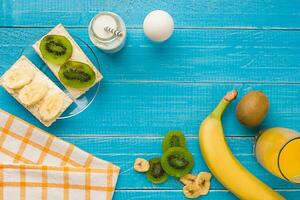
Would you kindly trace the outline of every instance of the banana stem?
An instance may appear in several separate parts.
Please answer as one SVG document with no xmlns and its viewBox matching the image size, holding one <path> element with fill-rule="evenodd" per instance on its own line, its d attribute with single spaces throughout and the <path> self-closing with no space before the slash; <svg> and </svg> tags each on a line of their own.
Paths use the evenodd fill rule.
<svg viewBox="0 0 300 200">
<path fill-rule="evenodd" d="M 212 113 L 213 116 L 217 118 L 221 118 L 222 115 L 225 110 L 230 103 L 236 98 L 238 93 L 237 90 L 233 90 L 233 91 L 228 92 L 220 102 L 213 112 Z"/>
</svg>

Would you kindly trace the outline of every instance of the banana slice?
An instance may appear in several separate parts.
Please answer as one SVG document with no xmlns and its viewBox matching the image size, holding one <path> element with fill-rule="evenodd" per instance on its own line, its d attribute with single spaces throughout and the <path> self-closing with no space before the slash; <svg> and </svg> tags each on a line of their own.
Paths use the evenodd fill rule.
<svg viewBox="0 0 300 200">
<path fill-rule="evenodd" d="M 184 185 L 188 185 L 196 183 L 197 176 L 196 176 L 192 174 L 188 174 L 180 178 L 180 183 L 181 181 Z"/>
<path fill-rule="evenodd" d="M 32 70 L 27 67 L 23 67 L 21 68 L 9 70 L 3 78 L 5 83 L 8 88 L 13 89 L 19 89 L 26 85 L 27 85 L 32 81 L 34 77 L 34 73 L 33 70 Z"/>
<path fill-rule="evenodd" d="M 147 172 L 149 170 L 150 166 L 149 162 L 146 160 L 142 158 L 138 158 L 135 160 L 134 167 L 135 171 L 140 172 Z"/>
<path fill-rule="evenodd" d="M 198 185 L 194 183 L 195 184 L 190 184 L 183 187 L 183 191 L 184 195 L 188 198 L 197 198 L 202 195 L 202 191 L 198 189 L 200 188 L 199 187 Z"/>
<path fill-rule="evenodd" d="M 196 182 L 198 184 L 199 188 L 200 192 L 201 190 L 201 195 L 205 195 L 209 192 L 210 184 L 211 174 L 207 172 L 200 172 L 197 177 Z"/>
<path fill-rule="evenodd" d="M 45 121 L 49 121 L 53 119 L 60 113 L 63 106 L 63 98 L 61 94 L 54 94 L 56 95 L 47 96 L 43 102 L 38 110 L 42 120 Z"/>
<path fill-rule="evenodd" d="M 48 88 L 47 84 L 42 82 L 33 82 L 21 89 L 19 93 L 19 100 L 26 106 L 31 106 L 37 103 L 44 98 L 47 92 Z"/>
<path fill-rule="evenodd" d="M 210 184 L 211 174 L 207 172 L 200 172 L 197 176 L 190 174 L 188 174 L 182 177 L 180 180 L 185 186 L 183 187 L 183 191 L 184 195 L 188 198 L 197 198 L 200 196 L 205 195 L 209 192 Z"/>
</svg>

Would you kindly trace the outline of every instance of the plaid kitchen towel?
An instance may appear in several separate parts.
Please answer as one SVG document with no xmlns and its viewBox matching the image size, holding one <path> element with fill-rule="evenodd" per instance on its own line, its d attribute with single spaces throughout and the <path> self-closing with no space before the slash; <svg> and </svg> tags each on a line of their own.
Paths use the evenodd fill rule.
<svg viewBox="0 0 300 200">
<path fill-rule="evenodd" d="M 99 159 L 60 139 L 39 129 L 28 123 L 12 115 L 5 112 L 0 109 L 0 199 L 3 200 L 67 200 L 107 200 L 112 198 L 120 168 L 106 161 Z"/>
</svg>

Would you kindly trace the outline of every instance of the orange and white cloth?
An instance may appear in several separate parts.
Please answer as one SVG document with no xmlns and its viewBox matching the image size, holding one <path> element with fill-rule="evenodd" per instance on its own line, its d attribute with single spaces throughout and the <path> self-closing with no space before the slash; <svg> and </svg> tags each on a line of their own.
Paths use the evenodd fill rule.
<svg viewBox="0 0 300 200">
<path fill-rule="evenodd" d="M 100 200 L 107 200 L 112 199 L 120 168 L 108 162 L 95 157 L 64 141 L 35 127 L 32 125 L 14 116 L 5 112 L 0 109 L 0 199 L 3 200 Z"/>
</svg>

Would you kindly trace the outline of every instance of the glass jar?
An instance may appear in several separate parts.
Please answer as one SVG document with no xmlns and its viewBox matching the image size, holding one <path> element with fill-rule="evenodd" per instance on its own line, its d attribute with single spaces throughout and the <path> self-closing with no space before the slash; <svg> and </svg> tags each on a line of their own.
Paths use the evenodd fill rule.
<svg viewBox="0 0 300 200">
<path fill-rule="evenodd" d="M 293 183 L 300 183 L 300 134 L 293 130 L 285 128 L 271 128 L 266 130 L 261 133 L 256 140 L 256 144 L 255 149 L 256 157 L 259 163 L 266 169 L 273 174 L 278 177 L 286 180 Z"/>
<path fill-rule="evenodd" d="M 121 17 L 118 15 L 114 13 L 104 11 L 106 12 L 101 12 L 96 15 L 90 22 L 88 30 L 90 39 L 94 45 L 103 51 L 107 53 L 114 53 L 120 51 L 123 47 L 125 43 L 126 39 L 126 27 Z M 117 36 L 117 35 L 110 32 L 103 30 L 106 28 L 104 27 L 109 27 L 116 31 L 121 32 L 121 36 Z"/>
</svg>

